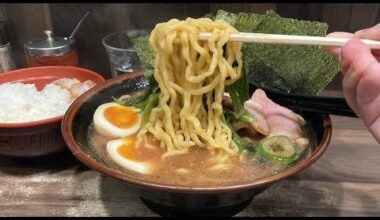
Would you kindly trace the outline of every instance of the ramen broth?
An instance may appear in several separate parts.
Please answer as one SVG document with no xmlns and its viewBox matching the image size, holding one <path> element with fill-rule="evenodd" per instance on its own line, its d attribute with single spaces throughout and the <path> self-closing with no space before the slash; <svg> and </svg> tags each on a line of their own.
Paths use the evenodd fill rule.
<svg viewBox="0 0 380 220">
<path fill-rule="evenodd" d="M 161 157 L 165 150 L 160 147 L 159 143 L 149 143 L 149 145 L 155 146 L 154 149 L 143 147 L 138 148 L 136 154 L 141 155 L 141 159 L 153 164 L 154 172 L 148 175 L 140 174 L 123 168 L 119 166 L 107 155 L 106 148 L 107 142 L 113 139 L 103 136 L 96 132 L 92 123 L 88 131 L 89 142 L 97 154 L 107 162 L 121 171 L 134 176 L 142 180 L 163 184 L 182 186 L 207 187 L 224 186 L 247 182 L 271 176 L 287 168 L 286 167 L 271 163 L 266 163 L 260 159 L 258 160 L 247 154 L 241 154 L 237 156 L 227 156 L 228 169 L 215 171 L 209 169 L 215 165 L 215 157 L 207 149 L 197 147 L 190 150 L 187 154 L 172 156 L 162 159 Z M 310 142 L 302 154 L 304 159 L 310 152 L 310 148 L 313 138 L 310 138 L 310 135 L 304 135 L 309 138 Z"/>
</svg>

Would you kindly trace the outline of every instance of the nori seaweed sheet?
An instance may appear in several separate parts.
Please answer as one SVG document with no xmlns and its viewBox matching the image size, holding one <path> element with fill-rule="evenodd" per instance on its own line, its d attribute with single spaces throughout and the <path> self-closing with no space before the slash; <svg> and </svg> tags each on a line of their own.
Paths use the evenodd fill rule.
<svg viewBox="0 0 380 220">
<path fill-rule="evenodd" d="M 154 78 L 154 61 L 155 59 L 154 52 L 150 46 L 149 41 L 149 35 L 145 35 L 147 36 L 143 36 L 132 39 L 132 43 L 134 48 L 135 48 L 138 55 L 141 61 L 144 65 L 145 66 L 145 70 L 144 74 L 151 88 L 157 85 L 157 83 Z"/>
<path fill-rule="evenodd" d="M 244 43 L 242 48 L 244 67 L 248 75 L 249 81 L 260 87 L 269 88 L 277 91 L 296 94 L 309 95 L 316 95 L 323 90 L 339 71 L 338 62 L 335 58 L 325 52 L 321 46 L 298 45 L 282 45 L 255 43 Z M 229 23 L 241 32 L 263 33 L 274 34 L 298 35 L 315 36 L 325 36 L 328 28 L 326 23 L 311 21 L 305 21 L 281 17 L 273 11 L 269 11 L 265 14 L 240 13 L 235 14 L 220 10 L 216 14 L 215 18 Z"/>
</svg>

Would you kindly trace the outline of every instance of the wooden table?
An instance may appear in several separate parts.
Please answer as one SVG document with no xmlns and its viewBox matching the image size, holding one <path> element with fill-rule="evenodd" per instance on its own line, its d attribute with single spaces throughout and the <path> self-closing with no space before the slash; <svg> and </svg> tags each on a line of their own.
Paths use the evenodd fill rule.
<svg viewBox="0 0 380 220">
<path fill-rule="evenodd" d="M 324 155 L 312 166 L 287 180 L 277 183 L 266 191 L 254 198 L 253 202 L 236 216 L 369 216 L 380 215 L 380 146 L 367 131 L 359 119 L 343 117 L 332 116 L 334 130 L 331 143 Z M 24 160 L 5 157 L 0 157 L 0 216 L 156 216 L 156 214 L 150 211 L 130 189 L 123 184 L 89 169 L 76 160 L 70 153 L 67 151 L 54 157 Z"/>
</svg>

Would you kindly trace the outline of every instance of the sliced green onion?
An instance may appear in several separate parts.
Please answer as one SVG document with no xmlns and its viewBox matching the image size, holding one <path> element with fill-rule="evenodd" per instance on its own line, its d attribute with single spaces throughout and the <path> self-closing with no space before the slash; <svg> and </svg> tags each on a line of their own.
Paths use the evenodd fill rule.
<svg viewBox="0 0 380 220">
<path fill-rule="evenodd" d="M 269 159 L 276 160 L 280 161 L 286 164 L 292 164 L 296 159 L 297 161 L 296 149 L 287 136 L 279 135 L 278 136 L 274 136 L 261 140 L 258 145 L 258 152 L 264 157 Z"/>
</svg>

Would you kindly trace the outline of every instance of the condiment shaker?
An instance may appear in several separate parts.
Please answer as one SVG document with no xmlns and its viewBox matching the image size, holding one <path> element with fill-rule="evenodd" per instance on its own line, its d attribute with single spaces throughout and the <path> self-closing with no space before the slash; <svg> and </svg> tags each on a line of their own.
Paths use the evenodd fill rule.
<svg viewBox="0 0 380 220">
<path fill-rule="evenodd" d="M 10 43 L 9 42 L 3 45 L 0 45 L 0 73 L 9 71 L 15 69 L 15 64 L 11 47 Z"/>
<path fill-rule="evenodd" d="M 11 46 L 9 37 L 9 33 L 7 27 L 7 23 L 4 18 L 4 16 L 2 12 L 0 7 L 0 73 L 9 71 L 15 69 L 15 64 Z"/>
<path fill-rule="evenodd" d="M 63 66 L 79 66 L 77 50 L 75 46 L 75 41 L 73 38 L 71 39 L 59 37 L 53 37 L 52 31 L 48 30 L 44 31 L 46 38 L 26 43 L 24 46 L 27 62 L 29 67 L 38 66 L 54 66 L 58 65 Z"/>
</svg>

